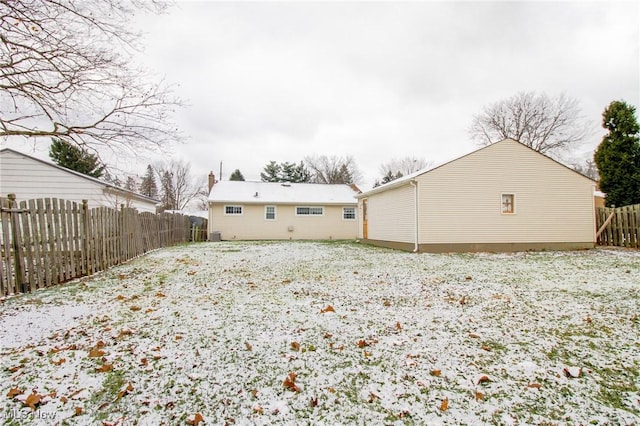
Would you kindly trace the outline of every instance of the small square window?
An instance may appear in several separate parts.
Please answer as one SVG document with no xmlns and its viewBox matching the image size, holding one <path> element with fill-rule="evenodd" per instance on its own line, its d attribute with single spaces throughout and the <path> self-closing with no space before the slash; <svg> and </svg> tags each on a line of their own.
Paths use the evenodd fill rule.
<svg viewBox="0 0 640 426">
<path fill-rule="evenodd" d="M 243 210 L 242 206 L 231 206 L 227 205 L 229 206 L 225 206 L 225 215 L 242 215 L 243 211 Z"/>
<path fill-rule="evenodd" d="M 265 206 L 265 220 L 275 220 L 276 218 L 276 207 L 274 206 Z"/>
<path fill-rule="evenodd" d="M 343 210 L 343 219 L 346 220 L 355 220 L 356 218 L 355 208 L 353 207 L 344 207 Z"/>
<path fill-rule="evenodd" d="M 501 199 L 501 212 L 504 214 L 514 214 L 515 212 L 515 195 L 513 194 L 502 194 Z"/>
</svg>

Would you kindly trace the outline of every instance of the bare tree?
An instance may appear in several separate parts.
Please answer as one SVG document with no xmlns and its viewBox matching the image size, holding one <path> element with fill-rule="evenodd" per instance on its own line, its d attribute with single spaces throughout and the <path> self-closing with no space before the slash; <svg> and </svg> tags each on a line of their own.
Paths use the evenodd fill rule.
<svg viewBox="0 0 640 426">
<path fill-rule="evenodd" d="M 581 143 L 589 133 L 588 128 L 581 116 L 578 101 L 562 94 L 554 98 L 549 98 L 545 93 L 537 94 L 533 92 L 521 92 L 507 99 L 486 106 L 480 114 L 474 116 L 472 124 L 469 130 L 470 136 L 481 145 L 488 145 L 507 138 L 516 140 L 539 152 L 549 155 L 557 155 L 570 150 Z"/>
<path fill-rule="evenodd" d="M 405 176 L 430 166 L 432 163 L 423 158 L 409 156 L 402 158 L 395 158 L 385 163 L 381 164 L 380 168 L 380 172 L 384 177 L 390 173 L 396 176 L 399 174 L 401 176 Z"/>
<path fill-rule="evenodd" d="M 581 161 L 577 160 L 571 164 L 571 168 L 572 168 L 579 173 L 583 174 L 585 176 L 597 181 L 599 178 L 597 167 L 594 160 L 589 158 L 581 162 Z"/>
<path fill-rule="evenodd" d="M 131 29 L 131 17 L 138 11 L 161 12 L 166 5 L 158 1 L 126 0 L 0 0 L 0 133 L 1 137 L 60 138 L 85 149 L 103 147 L 119 150 L 126 149 L 133 153 L 179 140 L 180 136 L 170 118 L 173 108 L 181 102 L 171 95 L 170 87 L 162 82 L 151 83 L 144 72 L 130 67 L 131 55 L 135 50 L 139 35 Z"/>
<path fill-rule="evenodd" d="M 172 210 L 182 210 L 193 200 L 202 194 L 205 187 L 204 177 L 201 179 L 195 179 L 190 175 L 191 164 L 178 160 L 172 160 L 170 163 L 158 164 L 153 167 L 158 177 L 160 183 L 161 201 L 165 209 Z"/>
<path fill-rule="evenodd" d="M 310 182 L 314 183 L 333 184 L 345 184 L 358 183 L 362 179 L 362 175 L 352 156 L 342 157 L 321 155 L 323 156 L 305 157 L 305 163 L 307 168 L 311 174 L 311 178 Z"/>
</svg>

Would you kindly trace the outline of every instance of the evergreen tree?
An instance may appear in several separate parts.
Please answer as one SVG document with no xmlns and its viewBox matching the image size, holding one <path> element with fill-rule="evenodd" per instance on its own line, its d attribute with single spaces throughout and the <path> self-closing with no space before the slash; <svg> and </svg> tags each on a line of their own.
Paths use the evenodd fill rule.
<svg viewBox="0 0 640 426">
<path fill-rule="evenodd" d="M 155 173 L 151 165 L 148 165 L 145 176 L 142 179 L 139 188 L 140 195 L 141 194 L 151 198 L 157 198 L 158 194 L 158 189 L 155 178 Z"/>
<path fill-rule="evenodd" d="M 307 183 L 311 181 L 311 174 L 309 170 L 305 166 L 302 160 L 294 169 L 293 179 L 292 182 Z"/>
<path fill-rule="evenodd" d="M 399 171 L 395 174 L 394 175 L 392 171 L 388 171 L 386 175 L 384 175 L 382 179 L 381 184 L 385 184 L 392 181 L 402 177 L 404 175 Z"/>
<path fill-rule="evenodd" d="M 230 176 L 230 181 L 245 181 L 245 179 L 243 175 L 239 169 L 236 169 Z"/>
<path fill-rule="evenodd" d="M 56 138 L 52 138 L 52 142 L 49 153 L 50 158 L 58 165 L 78 172 L 93 177 L 98 178 L 102 176 L 105 168 L 100 163 L 97 157 L 74 145 L 64 140 Z"/>
<path fill-rule="evenodd" d="M 302 162 L 298 164 L 286 162 L 280 164 L 281 171 L 279 176 L 281 181 L 286 182 L 301 183 L 305 183 L 310 181 L 311 175 Z"/>
<path fill-rule="evenodd" d="M 264 182 L 280 182 L 281 166 L 274 161 L 270 161 L 270 163 L 265 166 L 261 175 L 261 180 Z"/>
<path fill-rule="evenodd" d="M 342 164 L 339 170 L 338 175 L 335 181 L 330 183 L 338 183 L 349 184 L 353 183 L 353 179 L 351 171 L 349 169 L 346 164 Z"/>
<path fill-rule="evenodd" d="M 137 188 L 137 186 L 136 179 L 132 176 L 128 176 L 126 180 L 126 182 L 124 188 L 125 189 L 129 191 L 135 192 Z"/>
<path fill-rule="evenodd" d="M 303 183 L 311 182 L 312 176 L 309 170 L 307 169 L 302 161 L 299 164 L 286 162 L 277 164 L 275 161 L 271 161 L 265 167 L 261 175 L 262 182 L 280 182 Z"/>
<path fill-rule="evenodd" d="M 160 179 L 160 183 L 162 191 L 162 195 L 161 199 L 162 205 L 165 210 L 177 210 L 179 209 L 176 202 L 176 196 L 173 183 L 173 177 L 171 173 L 166 169 L 162 174 Z"/>
<path fill-rule="evenodd" d="M 603 114 L 603 127 L 608 130 L 593 156 L 597 166 L 600 179 L 599 185 L 601 190 L 606 193 L 606 206 L 621 206 L 640 203 L 640 126 L 635 115 L 635 107 L 627 104 L 623 101 L 613 101 L 605 110 Z"/>
</svg>

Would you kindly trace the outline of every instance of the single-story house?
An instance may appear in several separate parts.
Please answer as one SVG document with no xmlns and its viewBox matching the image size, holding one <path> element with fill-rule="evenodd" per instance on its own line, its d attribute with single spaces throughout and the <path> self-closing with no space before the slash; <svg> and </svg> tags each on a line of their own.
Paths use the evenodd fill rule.
<svg viewBox="0 0 640 426">
<path fill-rule="evenodd" d="M 439 166 L 419 171 L 357 195 L 360 224 L 358 236 L 365 243 L 420 252 L 452 252 L 507 251 L 556 249 L 583 249 L 595 247 L 594 193 L 597 182 L 514 140 L 506 139 L 475 151 Z"/>
<path fill-rule="evenodd" d="M 0 152 L 0 196 L 5 197 L 11 193 L 15 194 L 17 201 L 44 198 L 55 198 L 80 203 L 84 200 L 88 201 L 88 208 L 102 207 L 118 208 L 122 205 L 135 208 L 140 212 L 149 212 L 156 213 L 160 201 L 116 186 L 98 179 L 8 148 L 2 148 Z"/>
<path fill-rule="evenodd" d="M 280 183 L 245 181 L 224 181 L 216 182 L 210 177 L 210 183 L 208 228 L 210 239 L 235 240 L 331 239 L 338 240 L 351 239 L 355 240 L 358 232 L 357 201 L 355 197 L 359 192 L 358 187 L 342 184 Z"/>
</svg>

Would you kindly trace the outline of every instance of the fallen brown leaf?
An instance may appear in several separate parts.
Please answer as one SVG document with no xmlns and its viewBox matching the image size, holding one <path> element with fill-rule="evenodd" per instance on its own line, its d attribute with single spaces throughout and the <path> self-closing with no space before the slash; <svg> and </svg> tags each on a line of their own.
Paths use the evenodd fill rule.
<svg viewBox="0 0 640 426">
<path fill-rule="evenodd" d="M 322 314 L 330 312 L 335 312 L 335 311 L 332 305 L 328 305 L 327 307 L 320 310 L 321 315 Z"/>
<path fill-rule="evenodd" d="M 120 390 L 116 398 L 116 400 L 117 400 L 128 394 L 134 390 L 134 389 L 131 383 L 128 383 L 128 385 L 124 387 L 124 388 Z"/>
<path fill-rule="evenodd" d="M 482 377 L 479 377 L 477 384 L 489 382 L 491 381 L 488 376 L 484 375 L 480 376 Z"/>
<path fill-rule="evenodd" d="M 449 405 L 449 401 L 448 398 L 444 398 L 441 403 L 440 408 L 441 411 L 445 411 L 447 410 Z"/>
<path fill-rule="evenodd" d="M 41 403 L 42 395 L 40 395 L 35 392 L 34 392 L 28 396 L 24 402 L 24 404 L 32 409 L 32 411 L 35 411 L 37 406 Z"/>
<path fill-rule="evenodd" d="M 283 386 L 292 391 L 299 392 L 300 392 L 300 388 L 295 384 L 295 380 L 297 376 L 298 375 L 294 372 L 290 372 L 283 382 Z"/>
<path fill-rule="evenodd" d="M 18 395 L 20 395 L 24 393 L 25 392 L 17 388 L 12 388 L 8 391 L 7 396 L 9 398 L 13 398 Z"/>
<path fill-rule="evenodd" d="M 96 368 L 96 371 L 99 372 L 105 373 L 113 370 L 113 365 L 111 364 L 104 364 L 100 367 Z"/>
<path fill-rule="evenodd" d="M 91 349 L 88 356 L 91 358 L 95 358 L 102 357 L 106 352 L 96 347 L 96 348 Z"/>
</svg>

